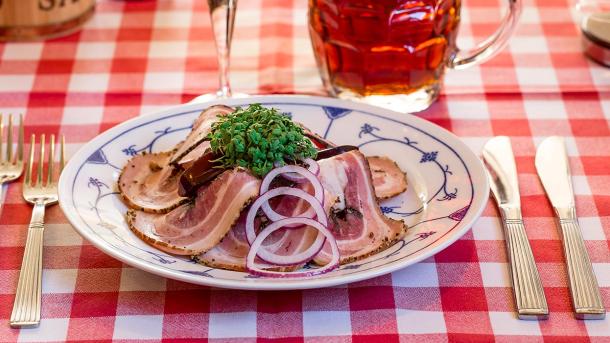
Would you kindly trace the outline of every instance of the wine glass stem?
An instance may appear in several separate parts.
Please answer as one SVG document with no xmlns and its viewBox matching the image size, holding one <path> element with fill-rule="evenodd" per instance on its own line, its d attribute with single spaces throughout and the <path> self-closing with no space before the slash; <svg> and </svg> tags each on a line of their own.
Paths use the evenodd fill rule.
<svg viewBox="0 0 610 343">
<path fill-rule="evenodd" d="M 229 73 L 230 51 L 235 17 L 237 0 L 208 0 L 211 19 L 212 30 L 214 35 L 217 53 L 219 72 L 219 86 L 218 97 L 225 98 L 231 97 L 231 90 L 229 80 Z"/>
</svg>

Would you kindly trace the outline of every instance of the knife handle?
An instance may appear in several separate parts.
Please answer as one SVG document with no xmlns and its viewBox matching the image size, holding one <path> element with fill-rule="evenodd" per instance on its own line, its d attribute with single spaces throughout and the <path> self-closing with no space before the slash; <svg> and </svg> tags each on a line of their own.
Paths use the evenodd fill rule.
<svg viewBox="0 0 610 343">
<path fill-rule="evenodd" d="M 559 219 L 559 224 L 561 228 L 565 260 L 566 260 L 570 291 L 576 319 L 605 319 L 605 309 L 601 297 L 598 285 L 587 250 L 586 249 L 574 208 L 568 208 L 566 209 L 556 209 Z"/>
<path fill-rule="evenodd" d="M 518 218 L 508 219 L 503 215 L 503 222 L 507 244 L 511 278 L 519 319 L 528 320 L 539 320 L 548 318 L 548 308 L 545 296 L 533 255 L 525 230 L 523 222 L 519 214 Z"/>
</svg>

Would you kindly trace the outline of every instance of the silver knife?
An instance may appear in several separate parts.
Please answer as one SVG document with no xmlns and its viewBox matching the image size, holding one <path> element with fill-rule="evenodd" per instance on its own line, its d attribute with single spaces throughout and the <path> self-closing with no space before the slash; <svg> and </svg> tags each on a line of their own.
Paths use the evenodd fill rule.
<svg viewBox="0 0 610 343">
<path fill-rule="evenodd" d="M 605 319 L 605 309 L 602 302 L 600 292 L 581 233 L 576 214 L 569 164 L 564 141 L 561 137 L 554 136 L 546 139 L 541 143 L 537 150 L 535 161 L 536 168 L 541 181 L 555 211 L 562 234 L 562 239 L 568 274 L 571 297 L 576 318 L 581 319 Z"/>
<path fill-rule="evenodd" d="M 518 315 L 520 319 L 532 320 L 548 319 L 548 308 L 544 292 L 525 230 L 521 214 L 520 199 L 516 167 L 509 137 L 499 136 L 488 141 L 483 148 L 483 158 L 489 173 L 491 189 L 501 214 L 506 239 L 512 285 Z"/>
</svg>

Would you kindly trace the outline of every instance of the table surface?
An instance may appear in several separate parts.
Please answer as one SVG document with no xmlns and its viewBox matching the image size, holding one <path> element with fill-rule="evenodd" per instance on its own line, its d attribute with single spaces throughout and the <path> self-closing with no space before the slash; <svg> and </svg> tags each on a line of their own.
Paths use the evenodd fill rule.
<svg viewBox="0 0 610 343">
<path fill-rule="evenodd" d="M 492 135 L 511 135 L 518 166 L 525 222 L 552 314 L 544 322 L 518 321 L 515 317 L 504 242 L 498 215 L 491 201 L 470 232 L 441 253 L 412 267 L 371 280 L 329 289 L 279 292 L 255 292 L 212 289 L 161 278 L 124 265 L 100 252 L 76 234 L 56 205 L 48 210 L 45 236 L 42 323 L 38 329 L 12 330 L 8 326 L 31 208 L 21 199 L 21 183 L 9 184 L 0 220 L 0 341 L 119 340 L 144 339 L 152 340 L 251 341 L 257 340 L 311 341 L 391 342 L 396 341 L 533 341 L 610 342 L 610 321 L 580 321 L 573 319 L 560 241 L 550 206 L 534 171 L 535 146 L 547 135 L 563 135 L 567 140 L 580 222 L 606 306 L 610 306 L 610 99 L 610 71 L 590 62 L 581 54 L 578 30 L 574 24 L 569 0 L 527 0 L 517 35 L 500 55 L 480 67 L 448 73 L 444 94 L 433 107 L 418 115 L 454 132 L 477 153 Z M 214 90 L 217 85 L 215 54 L 205 0 L 161 0 L 157 1 L 99 1 L 96 16 L 76 35 L 40 43 L 0 44 L 0 113 L 25 113 L 26 133 L 65 133 L 71 153 L 99 133 L 127 119 L 190 100 L 196 95 Z M 236 90 L 251 93 L 322 93 L 309 42 L 306 24 L 306 0 L 244 0 L 239 3 L 232 60 L 232 82 Z M 459 43 L 467 45 L 485 38 L 497 26 L 504 4 L 498 0 L 469 0 L 464 5 Z"/>
</svg>

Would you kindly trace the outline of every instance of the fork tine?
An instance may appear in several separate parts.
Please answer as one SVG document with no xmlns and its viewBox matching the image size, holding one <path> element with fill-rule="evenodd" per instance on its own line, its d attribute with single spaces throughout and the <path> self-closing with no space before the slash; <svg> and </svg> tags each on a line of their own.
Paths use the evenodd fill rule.
<svg viewBox="0 0 610 343">
<path fill-rule="evenodd" d="M 20 119 L 19 128 L 18 139 L 17 156 L 16 158 L 18 162 L 22 162 L 24 157 L 24 131 L 23 116 L 24 115 L 20 114 Z"/>
<path fill-rule="evenodd" d="M 45 134 L 41 134 L 40 143 L 39 162 L 37 172 L 37 178 L 36 183 L 37 187 L 42 185 L 43 175 L 44 156 L 45 148 Z"/>
<path fill-rule="evenodd" d="M 26 173 L 25 178 L 25 184 L 29 186 L 31 186 L 34 159 L 35 145 L 35 134 L 31 134 L 30 148 L 30 152 L 28 160 Z"/>
<path fill-rule="evenodd" d="M 55 135 L 51 133 L 49 147 L 48 160 L 47 165 L 48 163 L 47 178 L 47 185 L 51 185 L 53 178 L 54 165 L 55 155 Z"/>
<path fill-rule="evenodd" d="M 12 114 L 9 114 L 8 124 L 7 141 L 7 149 L 6 147 L 7 153 L 7 161 L 8 163 L 12 163 L 13 159 L 13 129 L 13 118 Z"/>
<path fill-rule="evenodd" d="M 63 135 L 61 136 L 60 145 L 60 170 L 59 168 L 60 173 L 61 173 L 65 165 L 65 136 Z"/>
</svg>

